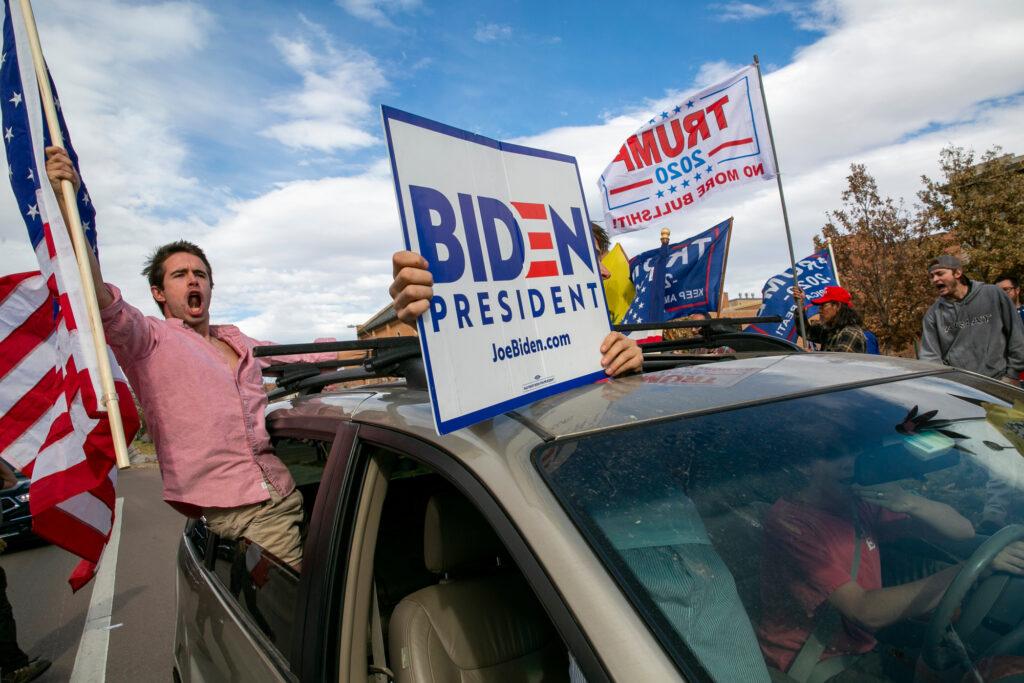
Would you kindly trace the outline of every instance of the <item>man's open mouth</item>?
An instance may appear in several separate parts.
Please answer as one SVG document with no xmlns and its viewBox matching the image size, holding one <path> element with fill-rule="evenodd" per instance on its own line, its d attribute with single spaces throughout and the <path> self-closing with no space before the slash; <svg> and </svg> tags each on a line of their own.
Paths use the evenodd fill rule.
<svg viewBox="0 0 1024 683">
<path fill-rule="evenodd" d="M 202 307 L 202 295 L 198 292 L 189 292 L 187 299 L 187 305 L 190 313 L 194 315 L 201 313 Z"/>
</svg>

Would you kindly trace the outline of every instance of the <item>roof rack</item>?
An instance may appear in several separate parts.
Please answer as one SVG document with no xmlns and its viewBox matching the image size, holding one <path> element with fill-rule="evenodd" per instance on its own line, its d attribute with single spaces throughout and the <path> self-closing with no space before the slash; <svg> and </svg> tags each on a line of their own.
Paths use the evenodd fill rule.
<svg viewBox="0 0 1024 683">
<path fill-rule="evenodd" d="M 254 356 L 261 357 L 345 351 L 365 351 L 364 357 L 306 362 L 281 363 L 264 368 L 263 374 L 276 377 L 276 388 L 268 394 L 268 400 L 274 400 L 293 393 L 306 394 L 315 393 L 330 385 L 351 381 L 394 377 L 405 378 L 409 386 L 426 388 L 426 380 L 420 355 L 419 339 L 415 337 L 388 337 L 372 339 L 261 346 L 254 349 Z"/>
<path fill-rule="evenodd" d="M 688 365 L 735 359 L 738 353 L 791 353 L 804 351 L 799 346 L 786 340 L 771 336 L 741 332 L 741 325 L 748 324 L 781 322 L 782 318 L 778 316 L 764 316 L 762 317 L 724 318 L 700 320 L 682 320 L 613 326 L 613 330 L 625 333 L 637 331 L 660 331 L 668 329 L 694 329 L 698 331 L 697 335 L 688 338 L 645 343 L 641 345 L 644 353 L 644 371 L 660 370 L 681 365 Z M 705 348 L 728 348 L 732 352 L 701 355 L 681 355 L 673 352 L 695 350 Z"/>
<path fill-rule="evenodd" d="M 352 381 L 387 378 L 404 378 L 408 386 L 426 389 L 426 379 L 418 337 L 384 337 L 372 339 L 261 346 L 254 348 L 254 356 L 262 357 L 345 351 L 364 351 L 364 357 L 306 362 L 281 363 L 264 368 L 263 375 L 276 377 L 276 388 L 268 394 L 268 400 L 274 400 L 293 393 L 304 394 L 317 393 L 329 385 Z M 645 372 L 687 365 L 705 364 L 734 359 L 741 353 L 791 353 L 803 350 L 789 341 L 767 336 L 741 333 L 741 324 L 781 322 L 780 316 L 767 317 L 725 318 L 702 320 L 684 320 L 613 326 L 613 330 L 621 332 L 674 329 L 698 329 L 698 335 L 690 338 L 643 344 Z M 733 351 L 728 353 L 682 355 L 672 352 L 726 346 Z"/>
</svg>

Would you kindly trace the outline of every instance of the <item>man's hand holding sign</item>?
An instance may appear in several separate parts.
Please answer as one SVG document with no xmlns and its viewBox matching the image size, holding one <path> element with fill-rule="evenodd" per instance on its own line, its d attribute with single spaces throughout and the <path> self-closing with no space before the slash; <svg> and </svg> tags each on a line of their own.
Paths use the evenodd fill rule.
<svg viewBox="0 0 1024 683">
<path fill-rule="evenodd" d="M 639 368 L 643 358 L 637 346 L 621 335 L 611 333 L 601 276 L 575 160 L 564 155 L 502 143 L 386 107 L 383 114 L 407 250 L 394 255 L 395 280 L 390 289 L 398 316 L 406 322 L 417 321 L 437 428 L 443 434 L 570 388 Z"/>
<path fill-rule="evenodd" d="M 429 265 L 423 257 L 411 251 L 398 251 L 393 256 L 394 280 L 389 290 L 394 302 L 396 313 L 399 319 L 411 325 L 415 325 L 417 320 L 429 307 L 433 292 L 433 277 L 429 270 Z M 601 364 L 607 376 L 616 377 L 638 370 L 642 367 L 642 351 L 635 341 L 618 332 L 611 332 L 602 340 L 599 350 L 601 357 Z"/>
</svg>

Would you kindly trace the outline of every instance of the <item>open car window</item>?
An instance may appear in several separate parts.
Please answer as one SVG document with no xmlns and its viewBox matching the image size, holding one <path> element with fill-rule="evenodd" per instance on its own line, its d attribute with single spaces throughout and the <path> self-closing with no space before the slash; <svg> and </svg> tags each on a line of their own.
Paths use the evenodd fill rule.
<svg viewBox="0 0 1024 683">
<path fill-rule="evenodd" d="M 956 639 L 940 628 L 930 641 L 927 628 L 959 565 L 989 540 L 1013 550 L 1013 525 L 1024 524 L 1024 407 L 1019 392 L 965 374 L 951 373 L 785 400 L 598 434 L 538 447 L 533 461 L 575 523 L 679 667 L 689 675 L 723 681 L 768 681 L 772 671 L 796 673 L 833 658 L 829 666 L 893 681 L 913 680 L 915 661 L 923 652 L 931 670 L 976 672 L 984 681 L 994 662 L 1024 654 L 1024 579 L 998 570 L 992 552 L 964 601 Z M 854 584 L 893 612 L 900 597 L 882 589 L 930 581 L 929 610 L 913 604 L 904 611 L 910 618 L 870 621 L 840 598 Z M 816 638 L 825 645 L 816 653 L 808 649 Z"/>
<path fill-rule="evenodd" d="M 227 592 L 230 604 L 250 622 L 250 628 L 274 648 L 276 656 L 291 664 L 293 632 L 297 625 L 296 603 L 299 589 L 300 571 L 247 538 L 231 539 L 217 536 L 211 557 L 206 558 L 216 578 Z M 331 442 L 318 439 L 302 439 L 283 437 L 275 439 L 275 451 L 289 471 L 302 498 L 302 520 L 299 526 L 304 541 L 331 447 Z M 203 522 L 192 525 L 189 536 L 194 548 L 201 553 L 206 549 L 209 531 Z"/>
</svg>

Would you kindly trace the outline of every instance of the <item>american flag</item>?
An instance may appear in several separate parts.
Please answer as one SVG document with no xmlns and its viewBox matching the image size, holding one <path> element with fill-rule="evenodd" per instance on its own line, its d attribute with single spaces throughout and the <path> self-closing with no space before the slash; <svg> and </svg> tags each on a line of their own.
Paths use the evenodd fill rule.
<svg viewBox="0 0 1024 683">
<path fill-rule="evenodd" d="M 0 68 L 0 109 L 10 182 L 41 271 L 0 277 L 0 456 L 31 477 L 30 500 L 34 532 L 84 559 L 68 579 L 75 591 L 91 579 L 113 525 L 116 474 L 114 446 L 107 414 L 100 404 L 101 391 L 94 344 L 75 255 L 54 194 L 45 175 L 44 147 L 50 143 L 20 4 L 6 0 Z M 111 354 L 110 358 L 127 439 L 131 441 L 140 423 L 128 385 Z M 96 249 L 95 212 L 83 183 L 77 201 L 89 244 Z M 58 107 L 65 148 L 77 168 L 78 161 Z"/>
<path fill-rule="evenodd" d="M 634 277 L 635 297 L 621 324 L 636 324 L 661 322 L 668 319 L 665 309 L 665 269 L 669 254 L 669 248 L 667 244 L 663 244 L 658 253 L 658 257 L 650 270 L 639 268 L 639 277 Z"/>
</svg>

